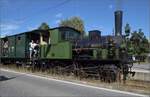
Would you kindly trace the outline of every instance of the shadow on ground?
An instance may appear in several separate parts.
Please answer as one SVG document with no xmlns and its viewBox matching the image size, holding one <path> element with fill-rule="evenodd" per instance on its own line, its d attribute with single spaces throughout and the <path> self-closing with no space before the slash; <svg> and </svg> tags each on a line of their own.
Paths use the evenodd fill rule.
<svg viewBox="0 0 150 97">
<path fill-rule="evenodd" d="M 17 77 L 12 77 L 0 76 L 0 81 L 7 81 L 8 80 L 15 79 Z"/>
</svg>

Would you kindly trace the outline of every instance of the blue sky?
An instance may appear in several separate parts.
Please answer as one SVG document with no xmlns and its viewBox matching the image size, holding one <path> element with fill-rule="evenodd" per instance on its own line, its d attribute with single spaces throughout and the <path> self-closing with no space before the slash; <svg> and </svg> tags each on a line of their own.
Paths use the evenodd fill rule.
<svg viewBox="0 0 150 97">
<path fill-rule="evenodd" d="M 14 33 L 19 33 L 32 30 L 36 28 L 43 22 L 45 22 L 49 24 L 51 28 L 53 27 L 57 27 L 60 21 L 61 20 L 74 16 L 78 16 L 82 18 L 84 22 L 85 26 L 85 30 L 88 31 L 94 29 L 96 29 L 101 30 L 103 35 L 109 34 L 113 34 L 112 33 L 114 26 L 114 12 L 116 9 L 116 0 L 0 0 L 0 32 L 2 36 L 16 34 Z M 127 23 L 129 23 L 132 29 L 132 31 L 137 30 L 142 27 L 144 34 L 148 37 L 150 36 L 149 31 L 150 33 L 150 0 L 121 0 L 121 7 L 120 7 L 123 11 L 123 26 Z"/>
</svg>

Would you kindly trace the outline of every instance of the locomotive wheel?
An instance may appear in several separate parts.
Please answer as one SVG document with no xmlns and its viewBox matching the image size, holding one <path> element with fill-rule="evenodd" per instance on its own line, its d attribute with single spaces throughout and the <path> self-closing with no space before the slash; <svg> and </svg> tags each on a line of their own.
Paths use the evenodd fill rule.
<svg viewBox="0 0 150 97">
<path fill-rule="evenodd" d="M 115 82 L 117 78 L 118 71 L 116 66 L 114 65 L 104 65 L 104 68 L 103 69 L 101 79 L 102 77 L 102 81 L 110 83 L 111 82 Z"/>
</svg>

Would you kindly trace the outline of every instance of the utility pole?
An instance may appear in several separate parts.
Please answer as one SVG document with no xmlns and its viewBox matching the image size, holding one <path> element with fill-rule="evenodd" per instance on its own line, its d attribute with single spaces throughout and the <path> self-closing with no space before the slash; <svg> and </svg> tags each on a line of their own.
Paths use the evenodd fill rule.
<svg viewBox="0 0 150 97">
<path fill-rule="evenodd" d="M 2 51 L 2 47 L 1 34 L 1 28 L 0 30 L 0 69 L 1 67 L 1 63 Z"/>
<path fill-rule="evenodd" d="M 2 31 L 0 26 L 0 70 L 1 68 L 1 63 L 2 51 L 2 46 L 1 35 Z M 0 9 L 0 14 L 2 11 L 2 9 Z M 0 23 L 2 20 L 0 16 L 0 18 Z"/>
<path fill-rule="evenodd" d="M 0 70 L 1 68 L 1 63 L 2 51 L 2 47 L 1 34 L 1 28 L 0 30 Z M 1 71 L 0 73 L 1 75 Z"/>
</svg>

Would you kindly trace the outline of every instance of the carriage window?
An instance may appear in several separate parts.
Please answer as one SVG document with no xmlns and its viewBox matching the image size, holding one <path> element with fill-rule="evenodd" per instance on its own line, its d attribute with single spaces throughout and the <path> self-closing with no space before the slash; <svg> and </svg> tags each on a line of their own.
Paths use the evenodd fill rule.
<svg viewBox="0 0 150 97">
<path fill-rule="evenodd" d="M 18 37 L 18 40 L 21 40 L 21 37 Z"/>
<path fill-rule="evenodd" d="M 80 37 L 80 33 L 70 29 L 64 29 L 62 30 L 61 31 L 61 36 L 63 40 L 74 40 L 79 38 Z"/>
<path fill-rule="evenodd" d="M 69 32 L 70 31 L 66 31 L 65 34 L 65 39 L 69 39 L 69 35 L 70 37 Z"/>
<path fill-rule="evenodd" d="M 21 37 L 20 36 L 16 38 L 16 43 L 19 44 L 21 43 Z"/>
<path fill-rule="evenodd" d="M 8 48 L 8 38 L 4 38 L 3 43 L 4 48 Z"/>
</svg>

